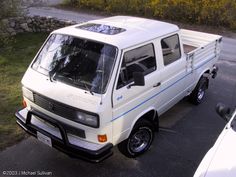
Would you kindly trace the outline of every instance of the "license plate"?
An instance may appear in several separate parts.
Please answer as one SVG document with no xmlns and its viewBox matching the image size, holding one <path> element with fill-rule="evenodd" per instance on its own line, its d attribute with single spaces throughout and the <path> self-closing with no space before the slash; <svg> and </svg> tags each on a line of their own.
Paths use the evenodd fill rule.
<svg viewBox="0 0 236 177">
<path fill-rule="evenodd" d="M 51 147 L 52 147 L 52 145 L 51 138 L 39 132 L 37 132 L 37 139 L 43 143 Z"/>
</svg>

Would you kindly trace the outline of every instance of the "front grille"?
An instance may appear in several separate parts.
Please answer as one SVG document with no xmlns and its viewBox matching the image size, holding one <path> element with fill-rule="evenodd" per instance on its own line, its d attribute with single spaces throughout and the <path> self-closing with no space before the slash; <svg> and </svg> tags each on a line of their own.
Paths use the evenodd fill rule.
<svg viewBox="0 0 236 177">
<path fill-rule="evenodd" d="M 49 98 L 48 98 L 36 93 L 34 93 L 34 103 L 39 106 L 53 113 L 62 117 L 67 118 L 71 120 L 75 120 L 77 116 L 77 112 L 76 108 L 71 107 L 68 105 L 61 103 L 58 102 Z"/>
<path fill-rule="evenodd" d="M 55 114 L 60 116 L 71 120 L 75 120 L 76 116 L 78 110 L 77 109 L 70 106 L 56 101 L 49 98 L 43 96 L 37 93 L 33 93 L 34 99 L 34 103 L 39 106 Z M 82 138 L 86 138 L 85 135 L 85 131 L 62 123 L 59 123 L 62 125 L 66 132 L 77 136 Z M 39 113 L 42 115 L 44 114 L 43 113 Z M 43 116 L 41 117 L 42 118 Z"/>
</svg>

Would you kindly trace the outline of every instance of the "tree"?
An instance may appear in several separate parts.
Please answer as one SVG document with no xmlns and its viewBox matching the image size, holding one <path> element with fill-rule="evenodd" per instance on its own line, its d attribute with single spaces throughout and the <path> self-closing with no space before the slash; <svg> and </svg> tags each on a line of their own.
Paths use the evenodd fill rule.
<svg viewBox="0 0 236 177">
<path fill-rule="evenodd" d="M 0 3 L 0 20 L 6 18 L 16 16 L 19 14 L 20 10 L 20 2 L 22 1 L 18 0 L 1 0 Z"/>
<path fill-rule="evenodd" d="M 10 35 L 3 31 L 6 31 L 6 26 L 3 20 L 8 18 L 18 16 L 20 13 L 20 4 L 21 0 L 0 0 L 0 42 L 1 40 L 0 47 L 1 47 L 8 43 L 11 39 Z"/>
</svg>

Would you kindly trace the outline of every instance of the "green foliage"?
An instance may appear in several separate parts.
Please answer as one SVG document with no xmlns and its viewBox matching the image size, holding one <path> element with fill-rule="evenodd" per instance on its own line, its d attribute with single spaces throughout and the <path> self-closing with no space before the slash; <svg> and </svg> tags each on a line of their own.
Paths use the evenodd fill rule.
<svg viewBox="0 0 236 177">
<path fill-rule="evenodd" d="M 12 41 L 11 38 L 11 36 L 7 33 L 4 32 L 6 27 L 2 20 L 11 17 L 18 16 L 20 14 L 19 3 L 20 5 L 20 0 L 0 0 L 0 42 L 0 47 L 2 47 Z"/>
<path fill-rule="evenodd" d="M 21 129 L 16 124 L 14 115 L 15 111 L 21 107 L 22 94 L 21 87 L 21 79 L 29 64 L 40 47 L 48 34 L 42 33 L 30 33 L 28 34 L 23 34 L 17 35 L 13 37 L 14 43 L 10 43 L 5 47 L 0 49 L 0 116 L 1 114 L 0 121 L 0 150 L 4 149 L 3 148 L 15 143 L 15 141 L 18 141 L 24 137 L 25 135 Z"/>
<path fill-rule="evenodd" d="M 0 21 L 0 42 L 1 40 L 0 44 L 0 48 L 4 46 L 10 44 L 8 43 L 13 42 L 12 38 L 9 34 L 4 32 L 5 30 L 5 24 Z"/>
<path fill-rule="evenodd" d="M 19 13 L 20 12 L 19 8 L 20 0 L 1 0 L 0 3 L 0 20 L 5 18 L 17 16 Z"/>
<path fill-rule="evenodd" d="M 236 28 L 236 0 L 227 0 L 70 0 L 72 1 L 67 0 L 68 5 L 73 1 L 73 5 L 79 8 L 85 8 L 99 10 L 104 11 L 111 13 L 119 13 L 132 14 L 149 17 L 154 17 L 160 19 L 166 19 L 190 23 L 211 25 L 218 26 L 224 26 L 234 28 Z"/>
<path fill-rule="evenodd" d="M 1 40 L 0 44 L 0 48 L 6 45 L 10 42 L 12 41 L 10 36 L 9 35 L 1 34 L 0 35 L 0 42 Z"/>
</svg>

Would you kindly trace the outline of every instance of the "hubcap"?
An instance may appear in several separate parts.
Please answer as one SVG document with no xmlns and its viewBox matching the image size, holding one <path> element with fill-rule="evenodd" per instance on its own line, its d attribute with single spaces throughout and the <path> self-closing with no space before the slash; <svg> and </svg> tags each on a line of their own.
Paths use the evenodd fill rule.
<svg viewBox="0 0 236 177">
<path fill-rule="evenodd" d="M 143 151 L 149 144 L 149 143 L 151 139 L 151 134 L 149 129 L 145 128 L 143 129 L 141 129 L 134 134 L 130 139 L 130 140 L 129 144 L 130 148 L 131 151 L 136 153 L 139 152 Z"/>
<path fill-rule="evenodd" d="M 203 89 L 199 89 L 198 94 L 197 98 L 198 96 L 198 100 L 202 100 L 203 97 L 205 93 Z"/>
</svg>

